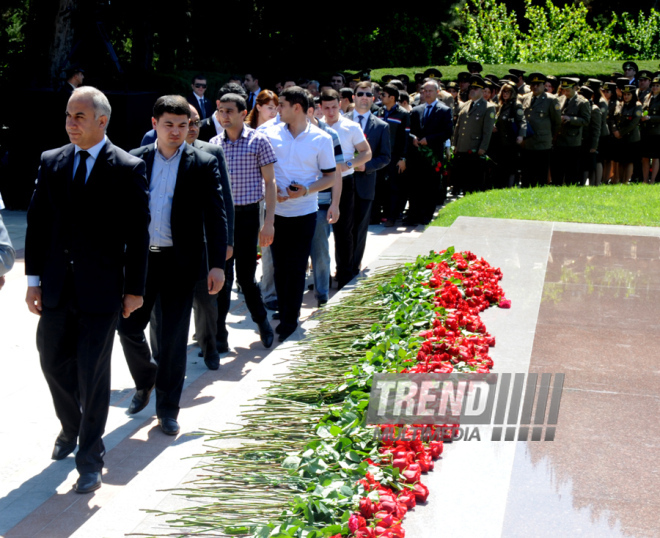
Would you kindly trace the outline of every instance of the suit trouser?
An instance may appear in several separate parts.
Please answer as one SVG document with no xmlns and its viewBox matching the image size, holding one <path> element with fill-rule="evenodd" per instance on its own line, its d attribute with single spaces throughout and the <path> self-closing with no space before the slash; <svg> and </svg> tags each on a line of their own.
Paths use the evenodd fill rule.
<svg viewBox="0 0 660 538">
<path fill-rule="evenodd" d="M 323 301 L 327 301 L 329 297 L 330 281 L 330 265 L 331 261 L 329 249 L 329 239 L 331 227 L 327 220 L 327 215 L 329 206 L 327 204 L 319 207 L 317 214 L 316 225 L 310 255 L 312 260 L 314 283 L 314 294 L 316 298 Z"/>
<path fill-rule="evenodd" d="M 263 303 L 261 291 L 255 279 L 257 263 L 257 247 L 260 227 L 259 208 L 259 203 L 255 203 L 244 206 L 235 206 L 234 252 L 232 257 L 226 262 L 225 273 L 225 284 L 218 295 L 217 335 L 219 340 L 227 338 L 226 319 L 230 306 L 230 299 L 234 278 L 234 264 L 236 268 L 236 277 L 243 293 L 246 305 L 254 322 L 258 324 L 267 318 L 267 313 Z"/>
<path fill-rule="evenodd" d="M 368 233 L 368 229 L 373 201 L 363 198 L 359 196 L 356 189 L 354 193 L 353 214 L 353 253 L 352 276 L 357 275 L 360 271 L 360 267 L 365 250 Z M 355 182 L 359 181 L 365 175 L 356 171 L 355 176 Z"/>
<path fill-rule="evenodd" d="M 581 166 L 581 146 L 572 147 L 568 146 L 556 146 L 553 151 L 551 170 L 553 185 L 560 186 L 565 182 L 568 185 L 583 185 L 583 180 Z"/>
<path fill-rule="evenodd" d="M 549 172 L 551 150 L 530 150 L 524 149 L 521 155 L 522 177 L 522 186 L 526 187 L 543 186 L 547 184 L 548 170 Z"/>
<path fill-rule="evenodd" d="M 179 404 L 185 378 L 187 355 L 187 344 L 192 307 L 194 282 L 182 282 L 176 279 L 178 266 L 173 247 L 157 253 L 149 252 L 146 288 L 143 306 L 132 313 L 129 318 L 119 318 L 118 331 L 129 369 L 138 390 L 148 389 L 155 385 L 156 391 L 156 411 L 159 418 L 178 418 Z M 151 321 L 151 352 L 145 338 L 144 330 Z"/>
<path fill-rule="evenodd" d="M 342 192 L 339 205 L 340 213 L 340 217 L 336 223 L 332 223 L 335 243 L 335 257 L 337 269 L 337 276 L 338 286 L 341 290 L 354 277 L 353 270 L 354 244 L 353 230 L 355 185 L 355 181 L 353 175 L 349 175 L 342 178 Z"/>
<path fill-rule="evenodd" d="M 54 308 L 43 307 L 37 330 L 37 345 L 40 355 L 41 366 L 52 396 L 56 414 L 62 425 L 62 430 L 68 439 L 78 439 L 79 448 L 76 457 L 76 467 L 80 473 L 102 471 L 105 449 L 102 439 L 108 414 L 110 399 L 110 366 L 114 335 L 119 312 L 95 314 L 80 311 L 75 294 L 72 276 L 69 272 L 59 305 Z"/>
<path fill-rule="evenodd" d="M 437 204 L 443 204 L 446 200 L 446 186 L 441 172 L 436 171 L 434 167 L 427 163 L 421 156 L 418 156 L 411 160 L 411 169 L 409 175 L 409 188 L 408 192 L 409 206 L 408 219 L 417 222 L 427 223 L 431 221 Z"/>
<path fill-rule="evenodd" d="M 217 334 L 218 306 L 218 295 L 212 295 L 208 293 L 208 283 L 206 278 L 196 283 L 194 291 L 194 299 L 193 303 L 195 330 L 196 338 L 205 358 L 217 352 L 216 338 Z"/>
<path fill-rule="evenodd" d="M 291 217 L 275 216 L 275 234 L 272 249 L 274 264 L 274 272 L 280 316 L 280 323 L 277 329 L 277 333 L 292 332 L 297 328 L 305 286 L 305 274 L 316 225 L 317 215 L 316 211 L 307 215 Z"/>
</svg>

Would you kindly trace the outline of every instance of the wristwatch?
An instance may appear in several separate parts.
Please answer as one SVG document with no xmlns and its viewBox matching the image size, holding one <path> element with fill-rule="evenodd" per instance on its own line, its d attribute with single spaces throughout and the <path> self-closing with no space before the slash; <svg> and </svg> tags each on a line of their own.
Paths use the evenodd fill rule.
<svg viewBox="0 0 660 538">
<path fill-rule="evenodd" d="M 350 161 L 346 161 L 345 163 L 348 168 L 352 168 L 353 167 L 353 163 Z"/>
</svg>

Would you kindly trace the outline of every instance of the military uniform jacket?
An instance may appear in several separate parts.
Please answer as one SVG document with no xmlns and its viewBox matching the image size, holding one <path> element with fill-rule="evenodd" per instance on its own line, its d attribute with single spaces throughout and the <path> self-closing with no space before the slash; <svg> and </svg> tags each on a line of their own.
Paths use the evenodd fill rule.
<svg viewBox="0 0 660 538">
<path fill-rule="evenodd" d="M 599 99 L 598 105 L 601 115 L 601 127 L 600 136 L 601 138 L 606 137 L 610 135 L 609 122 L 609 107 L 608 102 L 604 99 Z"/>
<path fill-rule="evenodd" d="M 521 104 L 514 97 L 500 107 L 496 114 L 496 121 L 495 126 L 498 130 L 495 134 L 499 140 L 502 146 L 513 146 L 516 142 L 516 138 L 526 131 L 526 122 Z"/>
<path fill-rule="evenodd" d="M 614 114 L 612 131 L 617 130 L 621 133 L 621 141 L 625 143 L 632 143 L 640 141 L 640 131 L 639 126 L 642 115 L 642 105 L 633 99 L 627 104 L 622 101 L 618 103 Z"/>
<path fill-rule="evenodd" d="M 637 100 L 641 103 L 643 104 L 648 96 L 651 94 L 651 90 L 650 86 L 647 90 L 643 90 L 637 89 Z"/>
<path fill-rule="evenodd" d="M 461 105 L 456 123 L 452 140 L 452 144 L 455 148 L 455 152 L 459 153 L 476 152 L 480 149 L 487 152 L 495 123 L 495 105 L 482 98 L 473 103 L 469 102 Z"/>
<path fill-rule="evenodd" d="M 591 103 L 591 116 L 589 125 L 583 130 L 582 147 L 586 150 L 597 150 L 598 148 L 602 124 L 602 114 L 600 108 L 595 103 Z"/>
<path fill-rule="evenodd" d="M 526 130 L 521 130 L 521 136 L 525 137 L 524 144 L 524 148 L 528 150 L 548 150 L 552 148 L 553 135 L 555 134 L 561 122 L 560 105 L 555 95 L 544 92 L 534 100 L 534 95 L 530 93 L 524 96 L 522 101 L 522 105 L 527 126 Z"/>
<path fill-rule="evenodd" d="M 444 90 L 440 90 L 438 94 L 438 99 L 449 107 L 452 112 L 452 116 L 455 120 L 456 117 L 455 110 L 457 110 L 455 107 L 455 101 L 452 95 L 448 92 Z"/>
<path fill-rule="evenodd" d="M 560 123 L 555 142 L 555 147 L 579 147 L 582 143 L 582 139 L 583 129 L 589 125 L 591 118 L 591 105 L 589 101 L 577 93 L 572 98 L 568 99 L 564 96 L 559 97 L 559 103 L 561 111 L 561 116 L 569 116 L 569 121 L 565 123 Z"/>
<path fill-rule="evenodd" d="M 646 99 L 643 105 L 643 110 L 642 114 L 649 118 L 645 121 L 641 122 L 642 128 L 642 133 L 645 135 L 660 135 L 660 94 L 654 97 L 652 94 L 649 94 Z"/>
<path fill-rule="evenodd" d="M 395 164 L 400 160 L 407 157 L 410 128 L 410 113 L 406 111 L 399 105 L 395 104 L 391 113 L 385 118 L 387 111 L 386 107 L 381 107 L 376 115 L 388 124 L 390 131 L 391 163 Z"/>
</svg>

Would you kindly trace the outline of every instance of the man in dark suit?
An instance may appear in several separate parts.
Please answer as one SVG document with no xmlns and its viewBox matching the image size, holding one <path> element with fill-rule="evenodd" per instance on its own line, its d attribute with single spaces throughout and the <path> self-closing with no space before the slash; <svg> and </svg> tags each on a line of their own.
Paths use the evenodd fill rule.
<svg viewBox="0 0 660 538">
<path fill-rule="evenodd" d="M 413 147 L 409 152 L 409 158 L 411 170 L 411 176 L 409 196 L 409 212 L 403 224 L 409 225 L 428 224 L 431 220 L 437 203 L 444 204 L 446 197 L 446 186 L 443 182 L 441 172 L 436 171 L 437 162 L 441 160 L 445 148 L 445 144 L 452 134 L 452 110 L 438 100 L 439 87 L 435 80 L 429 80 L 423 84 L 421 91 L 423 103 L 413 108 L 411 115 L 411 134 Z"/>
<path fill-rule="evenodd" d="M 207 88 L 207 82 L 206 77 L 202 74 L 198 74 L 193 77 L 191 85 L 192 91 L 187 98 L 188 102 L 195 107 L 202 119 L 210 117 L 213 113 L 215 109 L 212 102 L 204 96 Z"/>
<path fill-rule="evenodd" d="M 144 163 L 113 145 L 104 134 L 112 110 L 105 95 L 91 86 L 75 89 L 67 104 L 66 129 L 72 144 L 43 153 L 36 189 L 29 208 L 25 253 L 28 288 L 26 299 L 30 311 L 40 316 L 37 332 L 37 342 L 42 366 L 62 429 L 55 443 L 52 459 L 62 460 L 79 447 L 75 462 L 80 475 L 75 487 L 78 493 L 87 493 L 101 487 L 101 473 L 105 450 L 102 439 L 107 417 L 110 397 L 110 364 L 114 333 L 120 310 L 126 319 L 142 305 L 145 287 L 148 242 L 149 206 Z"/>
<path fill-rule="evenodd" d="M 227 225 L 219 178 L 218 159 L 185 143 L 189 128 L 190 108 L 182 96 L 162 96 L 155 102 L 152 123 L 157 133 L 157 143 L 132 150 L 132 154 L 145 161 L 150 188 L 150 210 L 153 217 L 149 230 L 149 258 L 144 307 L 133 317 L 120 320 L 118 327 L 120 339 L 128 365 L 136 385 L 136 393 L 128 410 L 129 414 L 137 413 L 147 405 L 152 389 L 156 389 L 156 411 L 160 427 L 167 435 L 175 435 L 180 431 L 177 420 L 186 367 L 187 343 L 195 284 L 202 275 L 206 275 L 209 294 L 217 294 L 223 285 L 227 242 Z M 151 351 L 147 345 L 144 330 L 150 321 L 152 325 Z"/>
<path fill-rule="evenodd" d="M 355 90 L 355 109 L 352 114 L 352 119 L 361 126 L 372 152 L 372 158 L 364 164 L 355 168 L 355 190 L 353 220 L 353 277 L 359 273 L 365 249 L 372 204 L 375 196 L 376 184 L 376 172 L 388 165 L 391 159 L 390 135 L 388 124 L 376 117 L 370 112 L 374 99 L 372 84 L 368 82 L 359 82 Z"/>
</svg>

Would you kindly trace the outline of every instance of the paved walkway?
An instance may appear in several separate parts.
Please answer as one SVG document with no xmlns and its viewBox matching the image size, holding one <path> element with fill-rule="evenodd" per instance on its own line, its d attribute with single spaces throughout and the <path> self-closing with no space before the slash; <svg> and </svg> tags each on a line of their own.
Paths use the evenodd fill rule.
<svg viewBox="0 0 660 538">
<path fill-rule="evenodd" d="M 404 522 L 408 537 L 420 538 L 442 535 L 465 537 L 591 536 L 596 537 L 659 536 L 657 486 L 660 482 L 656 462 L 660 432 L 657 417 L 660 412 L 660 362 L 656 341 L 660 326 L 660 229 L 652 228 L 459 218 L 450 229 L 398 230 L 372 227 L 368 241 L 367 270 L 449 246 L 471 250 L 504 271 L 503 287 L 513 303 L 511 310 L 489 309 L 482 317 L 498 343 L 492 351 L 496 372 L 567 374 L 555 442 L 493 442 L 488 439 L 450 444 L 434 470 L 422 479 L 431 489 L 429 502 L 411 511 Z M 153 404 L 133 418 L 124 414 L 134 391 L 118 342 L 113 357 L 112 403 L 105 441 L 108 449 L 103 487 L 92 495 L 77 495 L 70 490 L 77 476 L 72 456 L 58 463 L 48 459 L 59 428 L 33 345 L 36 321 L 24 305 L 25 280 L 19 263 L 0 294 L 0 356 L 4 372 L 0 380 L 0 405 L 7 411 L 0 426 L 0 534 L 9 537 L 74 537 L 97 538 L 174 533 L 164 518 L 144 510 L 173 510 L 189 501 L 168 491 L 195 477 L 200 460 L 183 458 L 204 452 L 204 438 L 195 434 L 203 429 L 220 430 L 232 427 L 241 406 L 260 394 L 267 379 L 284 370 L 294 342 L 284 343 L 268 354 L 260 347 L 254 325 L 245 319 L 245 307 L 236 295 L 229 322 L 232 351 L 222 359 L 219 372 L 207 371 L 193 344 L 189 347 L 187 380 L 180 419 L 183 433 L 175 439 L 162 435 L 155 422 Z M 303 316 L 312 314 L 313 297 L 308 292 Z M 310 319 L 296 335 L 301 337 Z"/>
</svg>

